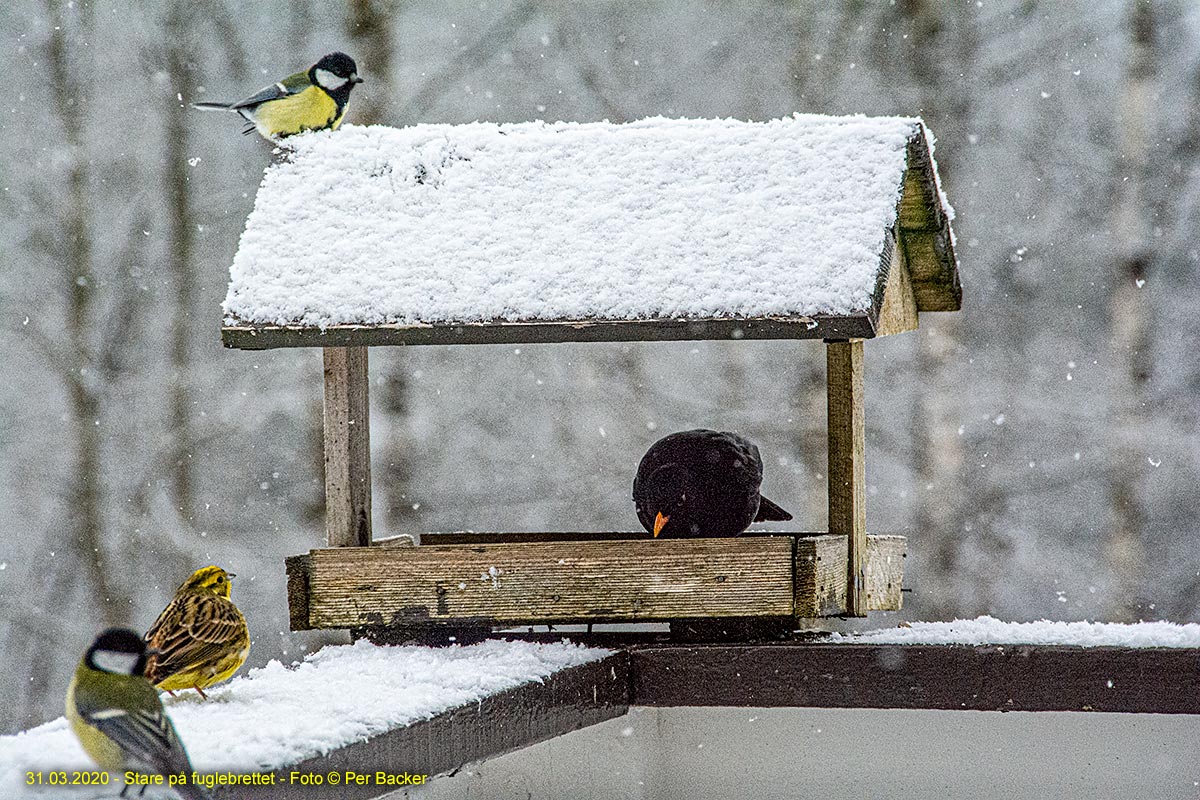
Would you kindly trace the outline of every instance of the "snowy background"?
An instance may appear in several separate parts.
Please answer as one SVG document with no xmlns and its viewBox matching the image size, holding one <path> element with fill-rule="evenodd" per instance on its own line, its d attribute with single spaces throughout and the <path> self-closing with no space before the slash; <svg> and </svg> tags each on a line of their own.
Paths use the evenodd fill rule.
<svg viewBox="0 0 1200 800">
<path fill-rule="evenodd" d="M 282 558 L 321 542 L 320 357 L 317 351 L 225 352 L 218 332 L 229 267 L 271 147 L 241 134 L 237 118 L 189 111 L 177 99 L 237 99 L 336 48 L 352 53 L 368 83 L 356 89 L 347 121 L 360 124 L 631 120 L 648 116 L 768 119 L 797 112 L 922 115 L 937 136 L 942 181 L 953 205 L 965 300 L 962 314 L 924 314 L 920 331 L 868 346 L 868 528 L 910 536 L 905 612 L 875 622 L 990 614 L 1001 619 L 1200 620 L 1197 416 L 1196 229 L 1200 154 L 1200 13 L 1186 0 L 887 2 L 439 2 L 282 0 L 245 7 L 227 0 L 152 0 L 136 5 L 59 0 L 13 0 L 0 6 L 0 154 L 0 669 L 0 733 L 58 716 L 69 670 L 97 629 L 114 622 L 145 629 L 189 570 L 214 561 L 238 573 L 233 593 L 253 626 L 252 665 L 297 657 L 323 637 L 287 634 Z M 694 426 L 736 429 L 756 440 L 767 462 L 765 491 L 810 531 L 825 528 L 823 351 L 812 343 L 736 343 L 384 349 L 371 351 L 376 535 L 413 530 L 636 527 L 629 490 L 638 457 L 661 434 Z"/>
</svg>

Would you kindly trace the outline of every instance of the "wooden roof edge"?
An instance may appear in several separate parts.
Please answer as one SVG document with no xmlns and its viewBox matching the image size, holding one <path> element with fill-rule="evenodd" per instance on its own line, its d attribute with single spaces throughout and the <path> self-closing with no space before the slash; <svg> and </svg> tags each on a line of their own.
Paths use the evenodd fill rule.
<svg viewBox="0 0 1200 800">
<path fill-rule="evenodd" d="M 498 321 L 477 323 L 337 325 L 324 328 L 296 325 L 266 325 L 228 319 L 222 328 L 222 343 L 229 348 L 259 350 L 287 347 L 332 347 L 461 344 L 513 344 L 654 341 L 806 339 L 829 340 L 875 337 L 875 318 L 870 310 L 843 315 L 825 315 L 781 317 L 619 320 L 558 320 L 527 322 Z"/>
<path fill-rule="evenodd" d="M 917 123 L 908 141 L 906 163 L 901 198 L 898 204 L 900 243 L 903 247 L 918 311 L 956 311 L 962 308 L 962 292 L 948 211 L 944 206 L 927 131 L 923 123 Z"/>
</svg>

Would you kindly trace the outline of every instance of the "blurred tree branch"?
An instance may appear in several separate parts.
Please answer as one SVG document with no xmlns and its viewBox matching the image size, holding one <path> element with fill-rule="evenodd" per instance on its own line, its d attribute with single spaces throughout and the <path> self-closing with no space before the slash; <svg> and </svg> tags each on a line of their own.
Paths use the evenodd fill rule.
<svg viewBox="0 0 1200 800">
<path fill-rule="evenodd" d="M 86 78 L 92 71 L 77 63 L 88 50 L 94 28 L 90 4 L 81 4 L 70 21 L 60 0 L 45 0 L 45 10 L 53 24 L 44 48 L 52 79 L 53 108 L 61 127 L 67 151 L 67 196 L 55 211 L 61 226 L 58 238 L 66 252 L 60 268 L 69 299 L 65 322 L 68 341 L 63 356 L 51 362 L 62 364 L 60 375 L 68 387 L 75 445 L 75 455 L 70 492 L 69 537 L 75 557 L 83 567 L 93 594 L 93 603 L 108 625 L 121 623 L 125 610 L 114 595 L 105 558 L 103 496 L 103 466 L 100 433 L 103 397 L 102 376 L 97 374 L 91 339 L 97 311 L 97 277 L 92 246 L 93 193 L 90 186 L 84 115 L 91 99 Z M 72 32 L 76 41 L 67 41 Z"/>
<path fill-rule="evenodd" d="M 531 0 L 524 0 L 517 3 L 490 26 L 471 44 L 461 49 L 447 62 L 446 66 L 425 80 L 421 85 L 396 112 L 397 118 L 410 122 L 415 122 L 445 95 L 457 81 L 485 66 L 531 19 L 537 7 L 536 3 Z"/>
</svg>

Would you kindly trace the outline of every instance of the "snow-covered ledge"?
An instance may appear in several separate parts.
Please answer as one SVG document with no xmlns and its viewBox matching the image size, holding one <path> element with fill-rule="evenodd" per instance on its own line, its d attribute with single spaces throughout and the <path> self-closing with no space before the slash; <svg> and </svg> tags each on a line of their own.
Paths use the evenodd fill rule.
<svg viewBox="0 0 1200 800">
<path fill-rule="evenodd" d="M 458 707 L 476 707 L 498 693 L 533 683 L 541 684 L 558 672 L 602 660 L 610 651 L 564 643 L 546 644 L 494 640 L 463 648 L 383 647 L 361 640 L 351 645 L 327 647 L 288 668 L 275 660 L 210 692 L 207 703 L 190 691 L 173 699 L 164 695 L 166 707 L 198 773 L 272 773 L 384 735 Z M 0 797 L 63 796 L 62 786 L 26 787 L 26 773 L 93 769 L 63 717 L 20 734 L 0 737 Z M 120 781 L 94 791 L 73 787 L 68 795 L 79 800 L 115 797 Z M 287 792 L 256 787 L 252 793 L 262 797 L 280 797 Z M 420 774 L 429 767 L 413 763 L 405 769 Z M 362 764 L 362 772 L 374 771 L 379 764 Z"/>
<path fill-rule="evenodd" d="M 969 620 L 958 619 L 947 622 L 913 622 L 897 627 L 852 634 L 832 634 L 832 640 L 846 643 L 877 644 L 1039 645 L 1141 648 L 1200 648 L 1200 624 L 1191 623 L 1183 624 L 1161 621 L 1131 624 L 1082 621 L 1062 621 L 1004 622 L 988 615 Z"/>
<path fill-rule="evenodd" d="M 446 774 L 464 765 L 625 714 L 630 707 L 852 708 L 1001 711 L 1069 711 L 1200 715 L 1200 625 L 1157 622 L 1129 625 L 1081 622 L 1005 623 L 983 616 L 976 620 L 911 624 L 902 628 L 811 640 L 745 644 L 692 644 L 656 642 L 650 633 L 604 634 L 614 649 L 588 648 L 562 642 L 500 641 L 442 649 L 376 646 L 364 641 L 325 649 L 288 669 L 275 662 L 212 692 L 209 703 L 187 695 L 166 702 L 198 772 L 275 776 L 272 800 L 334 796 L 347 800 L 378 798 L 396 787 L 345 784 L 347 772 Z M 85 758 L 62 718 L 18 735 L 0 738 L 0 797 L 62 796 L 61 787 L 26 788 L 25 773 L 88 768 Z M 288 783 L 292 775 L 338 775 L 343 782 L 333 795 L 326 786 Z M 246 800 L 267 796 L 262 785 L 220 789 L 217 800 Z M 89 800 L 116 794 L 112 786 L 74 791 L 68 796 Z"/>
</svg>

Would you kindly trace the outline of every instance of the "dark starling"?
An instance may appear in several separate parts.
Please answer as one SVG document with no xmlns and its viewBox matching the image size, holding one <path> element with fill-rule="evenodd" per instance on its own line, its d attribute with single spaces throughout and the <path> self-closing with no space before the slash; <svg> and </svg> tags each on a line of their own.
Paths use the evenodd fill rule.
<svg viewBox="0 0 1200 800">
<path fill-rule="evenodd" d="M 793 516 L 759 493 L 763 472 L 762 462 L 757 446 L 735 433 L 698 429 L 670 434 L 652 445 L 640 462 L 633 486 L 633 497 L 640 523 L 655 536 L 679 538 L 737 536 L 755 521 L 789 521 Z"/>
</svg>

